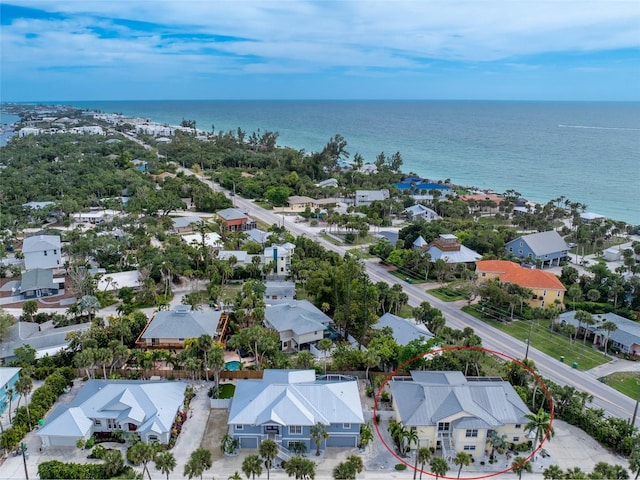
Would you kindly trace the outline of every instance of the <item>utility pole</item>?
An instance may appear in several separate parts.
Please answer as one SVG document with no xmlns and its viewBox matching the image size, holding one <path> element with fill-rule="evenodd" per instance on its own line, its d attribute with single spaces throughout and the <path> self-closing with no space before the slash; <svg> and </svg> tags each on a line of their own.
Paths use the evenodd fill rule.
<svg viewBox="0 0 640 480">
<path fill-rule="evenodd" d="M 27 467 L 26 458 L 27 445 L 25 443 L 21 443 L 20 449 L 21 447 L 23 461 L 25 474 L 26 480 L 29 480 L 29 476 Z"/>
<path fill-rule="evenodd" d="M 530 325 L 528 334 L 528 338 L 526 340 L 526 347 L 524 360 L 526 361 L 528 358 L 529 348 L 531 340 L 531 337 L 534 320 L 532 318 Z"/>
<path fill-rule="evenodd" d="M 633 432 L 633 427 L 634 429 L 635 425 L 638 409 L 640 402 L 640 391 L 639 389 L 638 397 L 635 404 L 633 415 L 631 421 L 629 425 L 629 433 L 627 433 L 631 436 Z"/>
</svg>

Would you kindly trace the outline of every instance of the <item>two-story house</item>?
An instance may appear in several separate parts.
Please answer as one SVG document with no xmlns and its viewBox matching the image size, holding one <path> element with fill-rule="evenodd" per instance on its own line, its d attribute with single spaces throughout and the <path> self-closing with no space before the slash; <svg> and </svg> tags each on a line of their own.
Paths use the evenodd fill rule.
<svg viewBox="0 0 640 480">
<path fill-rule="evenodd" d="M 15 385 L 18 380 L 21 368 L 13 367 L 0 367 L 0 414 L 4 413 L 5 410 L 9 408 L 9 403 L 16 399 L 19 395 L 15 387 Z"/>
<path fill-rule="evenodd" d="M 502 260 L 483 260 L 476 262 L 476 274 L 479 282 L 483 282 L 497 278 L 502 282 L 514 284 L 532 291 L 532 297 L 524 300 L 531 307 L 549 308 L 555 304 L 563 305 L 566 289 L 557 276 L 549 272 L 541 270 L 529 268 L 525 268 L 513 262 Z"/>
<path fill-rule="evenodd" d="M 236 208 L 227 208 L 217 212 L 217 216 L 220 221 L 221 229 L 223 233 L 228 232 L 245 231 L 257 228 L 257 222 L 249 217 L 247 213 L 240 209 Z"/>
<path fill-rule="evenodd" d="M 315 448 L 315 441 L 311 436 L 311 428 L 318 423 L 324 425 L 329 435 L 322 443 L 321 448 L 330 447 L 356 447 L 359 442 L 360 425 L 364 423 L 364 418 L 357 383 L 353 378 L 334 375 L 331 379 L 317 378 L 314 370 L 268 370 L 264 371 L 263 379 L 239 380 L 231 403 L 228 422 L 230 435 L 239 441 L 241 448 L 258 448 L 261 442 L 267 439 L 275 440 L 282 449 L 293 449 L 295 444 L 302 444 L 307 452 Z"/>
<path fill-rule="evenodd" d="M 498 378 L 466 377 L 459 371 L 410 371 L 411 377 L 394 378 L 389 382 L 393 399 L 393 406 L 397 420 L 405 426 L 416 430 L 421 446 L 434 448 L 442 452 L 442 457 L 450 459 L 459 451 L 464 451 L 474 456 L 484 455 L 489 433 L 492 429 L 500 435 L 506 435 L 508 442 L 517 444 L 527 441 L 524 426 L 528 421 L 525 416 L 531 413 L 511 384 Z"/>
<path fill-rule="evenodd" d="M 263 253 L 264 263 L 266 265 L 273 262 L 273 269 L 270 274 L 279 277 L 287 277 L 291 275 L 291 265 L 295 249 L 295 245 L 291 243 L 285 243 L 280 245 L 273 245 L 265 248 Z"/>
<path fill-rule="evenodd" d="M 534 262 L 539 261 L 542 267 L 549 266 L 558 265 L 569 258 L 568 252 L 569 248 L 567 244 L 555 230 L 521 236 L 507 243 L 505 247 L 507 257 L 512 257 L 527 261 Z"/>
<path fill-rule="evenodd" d="M 298 351 L 305 345 L 316 342 L 324 338 L 324 332 L 333 322 L 331 318 L 307 300 L 293 300 L 287 303 L 268 305 L 265 309 L 264 325 L 279 332 L 282 351 Z"/>
<path fill-rule="evenodd" d="M 58 268 L 62 265 L 61 256 L 61 240 L 60 236 L 54 235 L 36 235 L 24 239 L 22 250 L 24 258 L 25 269 L 30 270 L 38 268 L 47 269 L 54 269 Z"/>
<path fill-rule="evenodd" d="M 41 439 L 43 447 L 58 446 L 75 446 L 78 440 L 87 441 L 94 433 L 119 431 L 136 434 L 144 443 L 155 441 L 165 445 L 169 442 L 172 425 L 177 413 L 183 405 L 186 383 L 165 381 L 97 380 L 88 380 L 70 404 L 59 404 L 45 419 L 44 425 L 36 432 Z"/>
<path fill-rule="evenodd" d="M 413 221 L 420 219 L 424 219 L 426 221 L 432 221 L 441 217 L 432 209 L 425 206 L 421 204 L 417 204 L 412 206 L 405 208 L 402 213 L 408 220 Z"/>
</svg>

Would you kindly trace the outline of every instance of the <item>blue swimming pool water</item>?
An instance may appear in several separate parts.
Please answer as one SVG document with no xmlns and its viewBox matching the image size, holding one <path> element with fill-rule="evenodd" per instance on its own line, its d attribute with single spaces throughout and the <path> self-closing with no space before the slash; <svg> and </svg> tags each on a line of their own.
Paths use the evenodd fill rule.
<svg viewBox="0 0 640 480">
<path fill-rule="evenodd" d="M 225 363 L 225 365 L 224 370 L 231 371 L 236 371 L 240 369 L 241 363 L 240 361 L 230 361 Z"/>
</svg>

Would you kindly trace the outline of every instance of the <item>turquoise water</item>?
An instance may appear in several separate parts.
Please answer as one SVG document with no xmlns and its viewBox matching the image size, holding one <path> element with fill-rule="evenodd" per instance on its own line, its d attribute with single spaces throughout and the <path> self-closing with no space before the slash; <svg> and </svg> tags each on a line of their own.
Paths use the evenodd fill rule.
<svg viewBox="0 0 640 480">
<path fill-rule="evenodd" d="M 240 368 L 242 364 L 242 362 L 238 361 L 230 361 L 225 363 L 224 370 L 229 371 L 235 371 L 240 370 Z"/>
<path fill-rule="evenodd" d="M 640 225 L 640 103 L 586 102 L 408 101 L 143 101 L 99 102 L 71 102 L 78 107 L 145 117 L 161 123 L 179 124 L 182 119 L 194 119 L 201 130 L 235 130 L 239 127 L 248 132 L 269 130 L 279 132 L 278 145 L 313 151 L 320 150 L 334 134 L 339 133 L 346 139 L 352 157 L 357 152 L 371 163 L 382 150 L 388 155 L 400 151 L 404 161 L 403 170 L 431 179 L 451 179 L 452 183 L 491 189 L 500 193 L 513 188 L 531 201 L 544 202 L 563 195 L 572 201 L 587 204 L 588 210 L 613 218 Z"/>
</svg>

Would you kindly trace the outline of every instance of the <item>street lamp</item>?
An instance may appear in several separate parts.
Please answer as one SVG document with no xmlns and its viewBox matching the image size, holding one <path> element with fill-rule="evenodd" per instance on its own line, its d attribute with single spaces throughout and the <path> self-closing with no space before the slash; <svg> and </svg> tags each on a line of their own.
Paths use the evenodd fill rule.
<svg viewBox="0 0 640 480">
<path fill-rule="evenodd" d="M 533 325 L 534 321 L 532 318 L 530 325 L 527 339 L 526 340 L 526 347 L 524 360 L 526 361 L 528 359 L 528 355 Z"/>
</svg>

